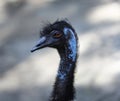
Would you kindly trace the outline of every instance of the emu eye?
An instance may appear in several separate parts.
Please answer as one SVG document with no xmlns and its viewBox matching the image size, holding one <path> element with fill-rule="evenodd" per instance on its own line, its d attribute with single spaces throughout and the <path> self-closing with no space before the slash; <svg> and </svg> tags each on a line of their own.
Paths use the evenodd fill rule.
<svg viewBox="0 0 120 101">
<path fill-rule="evenodd" d="M 58 38 L 62 36 L 62 33 L 58 32 L 56 32 L 53 36 L 54 38 Z"/>
</svg>

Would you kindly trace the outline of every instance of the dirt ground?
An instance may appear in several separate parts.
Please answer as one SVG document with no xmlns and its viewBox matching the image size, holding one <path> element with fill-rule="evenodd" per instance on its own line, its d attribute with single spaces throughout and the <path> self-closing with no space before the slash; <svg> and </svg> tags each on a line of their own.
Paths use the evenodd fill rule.
<svg viewBox="0 0 120 101">
<path fill-rule="evenodd" d="M 0 0 L 0 101 L 48 101 L 53 85 L 57 71 L 59 62 L 59 56 L 56 50 L 51 48 L 47 48 L 43 49 L 31 54 L 30 51 L 31 49 L 39 38 L 39 34 L 40 30 L 48 21 L 53 22 L 59 18 L 60 19 L 68 18 L 71 23 L 74 27 L 79 37 L 79 55 L 75 77 L 76 101 L 120 101 L 120 0 L 58 0 Z"/>
</svg>

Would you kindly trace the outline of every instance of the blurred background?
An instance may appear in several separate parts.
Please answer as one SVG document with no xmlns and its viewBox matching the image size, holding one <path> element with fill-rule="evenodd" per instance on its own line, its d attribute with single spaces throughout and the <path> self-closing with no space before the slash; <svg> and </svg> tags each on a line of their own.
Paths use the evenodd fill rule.
<svg viewBox="0 0 120 101">
<path fill-rule="evenodd" d="M 31 49 L 39 38 L 39 32 L 43 25 L 49 21 L 52 22 L 56 21 L 58 19 L 68 18 L 71 23 L 76 30 L 79 37 L 79 45 L 80 43 L 79 56 L 75 77 L 76 101 L 120 101 L 120 0 L 0 0 L 0 101 L 47 101 L 50 95 L 57 71 L 59 62 L 59 55 L 55 49 L 47 48 L 37 51 L 31 54 L 30 51 Z"/>
</svg>

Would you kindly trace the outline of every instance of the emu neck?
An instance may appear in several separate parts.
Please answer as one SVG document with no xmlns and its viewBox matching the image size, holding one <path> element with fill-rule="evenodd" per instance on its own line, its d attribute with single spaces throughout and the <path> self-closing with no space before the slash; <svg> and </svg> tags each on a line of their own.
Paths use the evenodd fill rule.
<svg viewBox="0 0 120 101">
<path fill-rule="evenodd" d="M 66 43 L 63 47 L 58 48 L 58 51 L 60 55 L 60 63 L 57 76 L 56 78 L 56 82 L 55 83 L 54 88 L 51 99 L 50 101 L 72 101 L 74 97 L 74 87 L 73 85 L 74 81 L 74 77 L 75 67 L 77 56 L 77 43 L 75 37 L 71 36 L 71 37 Z"/>
</svg>

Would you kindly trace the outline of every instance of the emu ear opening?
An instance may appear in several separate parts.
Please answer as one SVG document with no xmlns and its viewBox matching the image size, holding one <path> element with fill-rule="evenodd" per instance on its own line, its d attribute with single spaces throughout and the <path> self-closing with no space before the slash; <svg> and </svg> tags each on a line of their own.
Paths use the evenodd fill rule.
<svg viewBox="0 0 120 101">
<path fill-rule="evenodd" d="M 66 37 L 66 39 L 69 39 L 71 37 L 71 33 L 73 33 L 73 31 L 69 28 L 64 28 L 64 30 L 63 31 Z"/>
</svg>

